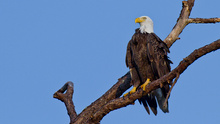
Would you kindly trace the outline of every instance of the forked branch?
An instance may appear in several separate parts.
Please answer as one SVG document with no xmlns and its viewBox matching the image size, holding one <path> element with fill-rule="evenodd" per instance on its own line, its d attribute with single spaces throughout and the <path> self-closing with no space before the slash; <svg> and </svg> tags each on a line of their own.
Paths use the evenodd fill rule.
<svg viewBox="0 0 220 124">
<path fill-rule="evenodd" d="M 179 38 L 180 33 L 181 33 L 188 23 L 188 19 L 190 15 L 192 8 L 194 5 L 194 1 L 196 0 L 189 0 L 187 1 L 183 1 L 182 4 L 182 8 L 179 18 L 178 17 L 176 25 L 173 28 L 170 34 L 166 37 L 164 41 L 167 45 L 170 48 L 175 41 L 181 38 Z"/>
<path fill-rule="evenodd" d="M 54 93 L 53 97 L 64 102 L 65 105 L 67 109 L 69 117 L 70 117 L 70 123 L 73 123 L 76 117 L 77 117 L 77 113 L 76 113 L 74 104 L 72 100 L 72 98 L 74 91 L 74 86 L 72 82 L 70 81 L 68 82 L 61 88 L 56 92 Z"/>
</svg>

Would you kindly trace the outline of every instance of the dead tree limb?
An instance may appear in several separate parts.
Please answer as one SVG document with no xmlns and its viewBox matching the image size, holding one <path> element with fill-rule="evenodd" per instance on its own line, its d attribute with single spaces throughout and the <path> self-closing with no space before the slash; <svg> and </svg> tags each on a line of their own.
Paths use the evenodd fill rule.
<svg viewBox="0 0 220 124">
<path fill-rule="evenodd" d="M 182 8 L 179 18 L 178 17 L 176 25 L 173 28 L 170 34 L 165 38 L 164 42 L 166 43 L 168 47 L 171 47 L 174 42 L 179 39 L 180 39 L 179 37 L 180 33 L 181 33 L 188 23 L 188 19 L 190 15 L 192 8 L 194 5 L 194 1 L 196 0 L 190 0 L 186 1 L 183 1 L 182 4 Z"/>
<path fill-rule="evenodd" d="M 175 78 L 179 75 L 183 73 L 187 68 L 192 63 L 199 58 L 208 53 L 214 51 L 218 49 L 220 49 L 220 39 L 210 44 L 195 50 L 188 56 L 182 60 L 176 68 L 169 73 L 170 74 L 165 75 L 159 79 L 154 81 L 146 86 L 146 91 L 144 92 L 142 88 L 140 88 L 134 93 L 129 96 L 127 96 L 124 98 L 122 98 L 114 99 L 102 107 L 102 109 L 101 109 L 94 114 L 93 119 L 93 123 L 97 123 L 107 114 L 111 111 L 124 107 L 130 104 L 134 103 L 135 100 L 142 97 L 144 95 L 160 87 L 160 85 L 169 80 L 171 80 Z"/>
<path fill-rule="evenodd" d="M 179 18 L 178 17 L 176 25 L 173 28 L 170 34 L 166 37 L 164 41 L 167 45 L 170 48 L 175 41 L 179 39 L 180 39 L 179 36 L 183 30 L 188 24 L 193 23 L 215 23 L 220 22 L 220 18 L 211 18 L 207 19 L 203 18 L 189 18 L 192 8 L 194 5 L 195 0 L 189 0 L 187 1 L 183 1 L 182 4 L 182 8 Z"/>
<path fill-rule="evenodd" d="M 82 124 L 87 123 L 88 123 L 88 124 L 92 122 L 88 122 L 86 121 L 91 120 L 91 118 L 93 118 L 94 113 L 95 113 L 103 107 L 101 106 L 103 106 L 110 101 L 116 98 L 117 95 L 116 96 L 118 90 L 117 90 L 120 86 L 122 83 L 123 85 L 121 86 L 129 87 L 130 87 L 130 81 L 131 79 L 129 71 L 128 73 L 124 75 L 124 76 L 119 79 L 118 78 L 118 82 L 110 88 L 107 92 L 94 102 L 85 109 L 79 114 L 75 120 L 75 122 L 73 123 L 79 124 L 84 123 Z M 121 89 L 124 91 L 121 93 L 118 94 L 120 96 L 126 89 Z M 128 86 L 125 86 L 125 84 L 128 84 Z"/>
<path fill-rule="evenodd" d="M 188 23 L 215 23 L 220 22 L 220 18 L 207 18 L 209 19 L 205 18 L 189 18 L 188 21 Z"/>
<path fill-rule="evenodd" d="M 165 106 L 167 102 L 169 97 L 170 97 L 170 94 L 174 86 L 179 78 L 180 75 L 181 74 L 177 73 L 175 79 L 170 88 L 169 92 L 167 94 L 166 98 L 164 102 L 164 106 Z"/>
<path fill-rule="evenodd" d="M 77 113 L 76 113 L 74 104 L 72 100 L 72 98 L 74 91 L 74 86 L 72 82 L 70 81 L 68 82 L 61 88 L 56 92 L 54 93 L 53 97 L 64 102 L 65 105 L 67 109 L 69 117 L 70 117 L 70 123 L 73 123 L 76 117 L 77 117 Z M 67 91 L 66 92 L 66 93 L 63 92 Z"/>
</svg>

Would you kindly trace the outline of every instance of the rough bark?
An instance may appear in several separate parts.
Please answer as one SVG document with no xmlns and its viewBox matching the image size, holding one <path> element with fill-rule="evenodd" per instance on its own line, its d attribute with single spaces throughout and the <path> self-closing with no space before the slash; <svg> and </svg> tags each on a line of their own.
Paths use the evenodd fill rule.
<svg viewBox="0 0 220 124">
<path fill-rule="evenodd" d="M 209 19 L 203 18 L 189 18 L 188 21 L 188 23 L 215 23 L 220 22 L 220 18 L 207 18 Z"/>
<path fill-rule="evenodd" d="M 56 92 L 54 93 L 53 97 L 59 100 L 60 100 L 65 103 L 66 109 L 67 107 L 68 114 L 70 118 L 70 123 L 73 123 L 76 117 L 77 117 L 77 113 L 76 113 L 74 104 L 72 100 L 72 98 L 74 91 L 74 87 L 73 83 L 69 81 L 70 82 L 68 82 L 61 88 Z M 63 92 L 67 91 L 66 92 L 66 93 Z"/>
<path fill-rule="evenodd" d="M 167 45 L 169 47 L 171 47 L 174 42 L 179 39 L 181 38 L 178 37 L 188 23 L 188 21 L 187 21 L 190 15 L 192 8 L 194 5 L 194 0 L 189 0 L 187 1 L 183 1 L 182 4 L 182 8 L 179 18 L 178 17 L 176 25 L 173 28 L 173 29 L 169 35 L 168 35 L 164 41 Z"/>
</svg>

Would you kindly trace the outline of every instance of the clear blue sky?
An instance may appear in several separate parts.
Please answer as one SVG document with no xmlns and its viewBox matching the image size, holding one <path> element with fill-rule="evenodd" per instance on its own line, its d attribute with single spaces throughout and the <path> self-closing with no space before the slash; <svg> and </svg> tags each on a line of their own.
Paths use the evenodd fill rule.
<svg viewBox="0 0 220 124">
<path fill-rule="evenodd" d="M 113 85 L 117 82 L 117 79 L 124 75 L 128 70 L 125 65 L 125 54 L 127 44 L 134 32 L 139 25 L 134 23 L 134 18 L 144 15 L 150 16 L 154 22 L 155 32 L 162 40 L 169 34 L 175 23 L 182 7 L 181 0 L 176 1 L 120 0 L 96 0 L 90 1 L 64 0 L 0 0 L 0 54 L 1 58 L 0 67 L 0 123 L 3 124 L 68 124 L 69 120 L 64 103 L 52 98 L 54 92 L 58 90 L 65 82 L 70 81 L 74 82 L 75 86 L 74 101 L 77 113 L 79 113 L 87 106 L 99 97 Z M 143 107 L 137 103 L 112 112 L 106 116 L 101 122 L 103 124 L 119 124 L 150 123 L 159 124 L 163 123 L 176 124 L 197 123 L 202 124 L 211 123 L 215 124 L 220 122 L 219 114 L 220 108 L 219 89 L 220 85 L 219 81 L 220 71 L 220 50 L 211 53 L 201 58 L 190 66 L 181 76 L 173 90 L 169 102 L 170 114 L 164 114 L 160 109 L 157 116 L 147 114 Z M 174 63 L 172 69 L 176 67 L 180 61 L 194 50 L 220 38 L 220 24 L 190 24 L 185 28 L 178 41 L 171 47 L 169 56 Z M 220 17 L 219 8 L 220 0 L 200 0 L 195 2 L 191 17 Z"/>
</svg>

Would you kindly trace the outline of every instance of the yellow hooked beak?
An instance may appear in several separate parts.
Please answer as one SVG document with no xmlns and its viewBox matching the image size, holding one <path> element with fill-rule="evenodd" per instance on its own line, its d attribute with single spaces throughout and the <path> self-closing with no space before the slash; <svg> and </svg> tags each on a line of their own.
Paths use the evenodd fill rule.
<svg viewBox="0 0 220 124">
<path fill-rule="evenodd" d="M 135 23 L 140 23 L 144 21 L 146 21 L 142 18 L 139 17 L 135 19 Z"/>
</svg>

